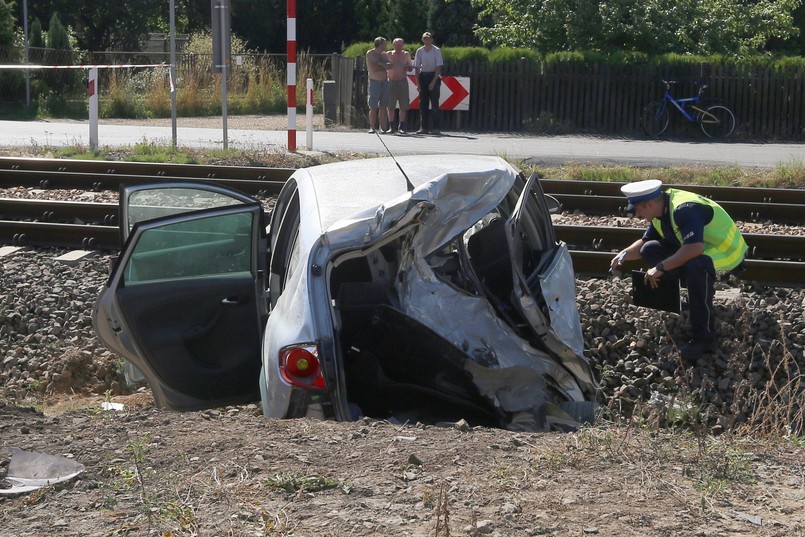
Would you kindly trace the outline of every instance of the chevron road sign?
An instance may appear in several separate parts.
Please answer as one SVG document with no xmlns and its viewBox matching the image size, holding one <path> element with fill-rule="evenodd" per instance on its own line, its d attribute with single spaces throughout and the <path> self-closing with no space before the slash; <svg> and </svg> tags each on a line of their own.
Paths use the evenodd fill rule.
<svg viewBox="0 0 805 537">
<path fill-rule="evenodd" d="M 470 92 L 470 77 L 442 76 L 442 86 L 440 92 L 440 110 L 450 110 L 465 111 L 469 110 Z M 419 109 L 419 98 L 414 75 L 408 75 L 409 87 L 410 109 Z"/>
</svg>

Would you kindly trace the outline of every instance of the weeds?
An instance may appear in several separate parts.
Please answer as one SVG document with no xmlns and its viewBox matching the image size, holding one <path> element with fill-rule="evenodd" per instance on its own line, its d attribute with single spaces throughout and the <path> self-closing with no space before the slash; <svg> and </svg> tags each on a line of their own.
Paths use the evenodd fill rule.
<svg viewBox="0 0 805 537">
<path fill-rule="evenodd" d="M 278 474 L 272 478 L 267 479 L 264 483 L 268 486 L 281 489 L 289 493 L 300 492 L 314 492 L 339 487 L 337 482 L 317 474 L 295 474 L 286 473 L 282 474 Z"/>
<path fill-rule="evenodd" d="M 775 358 L 770 348 L 763 356 L 764 369 L 769 372 L 767 381 L 759 383 L 743 382 L 736 391 L 736 403 L 733 408 L 732 425 L 738 434 L 756 437 L 770 436 L 789 438 L 801 437 L 805 432 L 805 389 L 802 372 L 799 365 L 791 353 L 785 350 L 780 358 Z M 746 420 L 741 424 L 737 419 L 744 416 Z"/>
<path fill-rule="evenodd" d="M 686 475 L 694 478 L 696 488 L 709 496 L 715 496 L 734 483 L 745 484 L 754 482 L 756 478 L 751 463 L 753 455 L 730 443 L 720 442 L 711 439 L 700 450 L 693 462 L 685 471 Z"/>
<path fill-rule="evenodd" d="M 144 435 L 142 437 L 130 440 L 126 446 L 132 458 L 133 466 L 133 480 L 136 481 L 136 487 L 139 492 L 140 498 L 148 518 L 149 535 L 150 529 L 153 525 L 152 512 L 151 505 L 146 493 L 145 479 L 143 473 L 147 455 L 149 450 L 150 436 Z"/>
<path fill-rule="evenodd" d="M 572 453 L 562 447 L 543 451 L 537 454 L 531 464 L 531 470 L 540 473 L 546 473 L 554 474 L 558 472 L 563 468 L 574 465 L 574 461 Z"/>
<path fill-rule="evenodd" d="M 438 497 L 435 512 L 436 518 L 434 531 L 436 537 L 450 537 L 449 517 L 450 513 L 447 494 L 447 486 L 443 481 L 440 485 Z"/>
<path fill-rule="evenodd" d="M 521 490 L 528 482 L 527 470 L 521 471 L 513 467 L 506 462 L 497 460 L 494 472 L 495 478 L 499 486 L 504 490 L 514 491 Z"/>
</svg>

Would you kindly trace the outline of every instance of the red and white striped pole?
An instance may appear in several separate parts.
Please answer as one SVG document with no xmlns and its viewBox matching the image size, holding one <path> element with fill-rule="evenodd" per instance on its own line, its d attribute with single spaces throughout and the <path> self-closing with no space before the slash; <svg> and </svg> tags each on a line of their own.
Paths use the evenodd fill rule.
<svg viewBox="0 0 805 537">
<path fill-rule="evenodd" d="M 296 43 L 296 0 L 287 0 L 287 89 L 288 111 L 288 150 L 292 151 L 296 151 L 296 107 L 297 103 L 296 98 L 296 60 L 297 56 Z"/>
<path fill-rule="evenodd" d="M 88 93 L 89 101 L 88 105 L 89 119 L 89 136 L 90 148 L 94 155 L 98 153 L 98 124 L 99 108 L 98 67 L 93 67 L 88 70 Z"/>
</svg>

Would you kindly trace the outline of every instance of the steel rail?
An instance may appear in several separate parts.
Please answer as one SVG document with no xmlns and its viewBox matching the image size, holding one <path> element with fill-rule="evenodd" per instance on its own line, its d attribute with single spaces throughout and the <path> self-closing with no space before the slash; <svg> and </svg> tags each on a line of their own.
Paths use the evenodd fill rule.
<svg viewBox="0 0 805 537">
<path fill-rule="evenodd" d="M 0 198 L 0 219 L 61 223 L 87 223 L 117 226 L 119 205 L 111 203 L 78 202 L 51 200 Z M 618 250 L 640 238 L 644 232 L 644 228 L 567 225 L 554 224 L 557 237 L 572 247 L 595 251 L 609 251 Z M 744 237 L 749 247 L 748 257 L 756 259 L 805 260 L 805 236 L 798 236 L 744 233 Z"/>
<path fill-rule="evenodd" d="M 119 190 L 120 185 L 170 181 L 198 181 L 214 183 L 256 196 L 276 194 L 294 170 L 273 168 L 143 163 L 0 157 L 0 186 L 30 186 L 42 188 L 71 188 L 87 190 Z M 54 246 L 115 251 L 120 249 L 120 238 L 117 226 L 117 204 L 104 203 L 21 200 L 0 200 L 0 218 L 29 218 L 44 221 L 34 222 L 0 220 L 0 243 L 27 246 Z M 678 185 L 682 188 L 716 199 L 735 219 L 800 224 L 805 220 L 805 191 L 787 189 L 711 187 L 695 185 Z M 795 261 L 804 257 L 801 237 L 754 234 L 744 234 L 751 248 L 744 278 L 761 282 L 801 285 L 805 282 L 805 263 Z M 557 237 L 573 247 L 572 253 L 577 273 L 601 276 L 606 275 L 613 252 L 639 237 L 643 229 L 557 225 Z M 588 214 L 615 215 L 624 214 L 626 203 L 619 190 L 622 183 L 540 180 L 544 190 L 555 197 L 566 211 L 580 210 Z M 72 223 L 57 223 L 53 220 L 68 220 Z M 74 223 L 92 220 L 93 224 Z M 100 221 L 107 225 L 93 225 Z"/>
<path fill-rule="evenodd" d="M 289 168 L 274 168 L 255 166 L 230 166 L 189 164 L 58 159 L 19 157 L 0 157 L 0 170 L 75 172 L 107 175 L 112 174 L 158 177 L 205 179 L 229 179 L 284 182 L 296 170 Z M 761 187 L 732 187 L 708 185 L 687 185 L 667 184 L 671 188 L 679 188 L 697 193 L 718 201 L 740 201 L 768 203 L 805 204 L 805 190 Z M 624 182 L 539 179 L 546 193 L 603 196 L 621 196 L 620 188 Z"/>
<path fill-rule="evenodd" d="M 109 190 L 118 192 L 122 184 L 141 184 L 167 182 L 187 182 L 191 181 L 209 183 L 227 187 L 251 195 L 277 195 L 284 184 L 284 181 L 249 179 L 206 178 L 182 176 L 155 176 L 119 174 L 104 174 L 88 172 L 66 171 L 16 170 L 0 169 L 0 188 L 23 187 L 31 187 L 45 189 L 77 189 L 97 191 Z"/>
<path fill-rule="evenodd" d="M 254 166 L 230 166 L 164 163 L 88 160 L 11 157 L 0 157 L 0 170 L 66 172 L 76 172 L 109 175 L 115 174 L 126 175 L 138 175 L 156 177 L 162 176 L 177 178 L 181 177 L 199 179 L 232 179 L 256 181 L 275 181 L 284 182 L 296 170 L 285 168 L 274 168 Z"/>
<path fill-rule="evenodd" d="M 776 223 L 799 225 L 805 224 L 805 205 L 794 204 L 751 202 L 723 201 L 718 203 L 736 220 L 757 222 L 770 221 Z M 622 196 L 595 196 L 579 194 L 562 194 L 548 193 L 559 202 L 562 211 L 578 211 L 590 215 L 609 215 L 626 216 L 626 199 Z"/>
<path fill-rule="evenodd" d="M 72 249 L 119 251 L 121 247 L 121 239 L 118 227 L 96 225 L 14 221 L 0 220 L 0 244 L 8 244 L 16 246 L 53 246 Z"/>
<path fill-rule="evenodd" d="M 119 228 L 112 226 L 107 226 L 9 221 L 0 220 L 0 243 L 21 246 L 57 246 L 67 248 L 97 249 L 118 252 L 121 246 Z M 792 261 L 746 259 L 746 273 L 741 275 L 742 279 L 761 283 L 800 286 L 805 284 L 805 263 Z M 598 277 L 607 276 L 613 252 L 571 250 L 574 266 L 577 274 Z M 625 268 L 637 268 L 639 264 L 635 262 L 628 262 Z"/>
<path fill-rule="evenodd" d="M 646 229 L 642 228 L 583 226 L 554 224 L 557 238 L 568 244 L 572 248 L 577 247 L 582 250 L 609 252 L 621 250 L 641 237 Z M 744 233 L 743 236 L 749 247 L 747 257 L 751 259 L 767 259 L 805 261 L 805 236 Z"/>
<path fill-rule="evenodd" d="M 284 182 L 296 170 L 289 168 L 274 168 L 255 166 L 231 166 L 188 164 L 112 161 L 56 159 L 19 157 L 0 157 L 0 170 L 15 170 L 88 173 L 108 175 L 113 174 L 158 177 L 204 179 L 228 179 Z M 731 187 L 707 185 L 687 185 L 667 184 L 671 188 L 678 188 L 698 193 L 717 201 L 741 201 L 761 203 L 805 204 L 805 190 L 758 187 Z M 590 196 L 621 196 L 620 188 L 625 182 L 586 181 L 541 179 L 542 186 L 546 193 L 565 194 L 578 194 Z"/>
<path fill-rule="evenodd" d="M 29 220 L 48 222 L 71 223 L 95 223 L 116 226 L 118 221 L 119 205 L 111 203 L 83 202 L 52 200 L 5 198 L 0 198 L 0 219 Z"/>
<path fill-rule="evenodd" d="M 705 185 L 688 185 L 668 184 L 663 187 L 676 188 L 697 193 L 718 202 L 735 201 L 771 203 L 797 204 L 805 205 L 805 189 L 768 188 L 764 187 L 732 187 Z M 619 196 L 623 198 L 620 188 L 627 183 L 621 182 L 562 180 L 541 179 L 540 182 L 544 191 L 548 193 L 561 194 L 580 194 L 590 196 Z"/>
<path fill-rule="evenodd" d="M 192 180 L 209 182 L 229 187 L 250 195 L 263 196 L 276 195 L 294 170 L 286 168 L 223 166 L 185 164 L 0 157 L 0 187 L 20 186 L 46 188 L 73 188 L 91 190 L 119 190 L 120 184 L 141 184 L 151 182 Z M 722 187 L 703 185 L 668 185 L 700 193 L 716 200 L 735 218 L 746 221 L 770 221 L 797 225 L 805 223 L 805 190 L 792 189 Z M 626 202 L 619 189 L 623 182 L 597 182 L 541 179 L 541 184 L 546 192 L 556 197 L 565 211 L 580 211 L 592 215 L 626 215 Z"/>
<path fill-rule="evenodd" d="M 795 286 L 805 286 L 805 263 L 800 262 L 786 261 L 754 260 L 746 259 L 745 264 L 746 270 L 740 275 L 740 279 L 746 281 L 752 281 L 768 285 Z M 613 254 L 609 252 L 602 252 L 571 250 L 571 254 L 576 274 L 585 276 L 598 277 L 603 277 L 607 275 Z M 624 272 L 631 270 L 645 267 L 636 262 L 627 262 L 624 266 Z"/>
<path fill-rule="evenodd" d="M 169 182 L 201 181 L 227 187 L 254 196 L 272 196 L 278 194 L 285 182 L 270 180 L 179 177 L 173 176 L 158 176 L 111 174 L 100 174 L 64 171 L 60 172 L 25 170 L 12 170 L 0 169 L 0 188 L 8 188 L 21 186 L 48 189 L 81 189 L 97 191 L 108 190 L 118 191 L 122 184 L 139 184 Z M 800 225 L 805 223 L 805 205 L 777 203 L 747 202 L 727 202 L 719 202 L 733 218 L 745 221 L 770 221 L 778 223 Z M 561 210 L 569 212 L 578 211 L 591 215 L 613 215 L 626 216 L 626 203 L 624 196 L 598 196 L 579 194 L 560 194 L 547 192 L 559 201 Z"/>
</svg>

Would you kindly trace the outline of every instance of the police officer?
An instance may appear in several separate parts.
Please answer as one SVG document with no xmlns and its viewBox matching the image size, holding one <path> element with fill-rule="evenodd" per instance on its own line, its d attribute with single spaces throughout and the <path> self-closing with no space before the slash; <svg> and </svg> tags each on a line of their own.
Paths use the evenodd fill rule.
<svg viewBox="0 0 805 537">
<path fill-rule="evenodd" d="M 627 210 L 650 222 L 644 236 L 617 254 L 611 261 L 611 268 L 616 269 L 625 261 L 643 258 L 653 267 L 647 271 L 646 281 L 653 288 L 657 288 L 659 280 L 664 277 L 680 279 L 687 286 L 691 326 L 690 341 L 680 349 L 683 360 L 693 362 L 706 352 L 714 350 L 716 338 L 713 307 L 714 283 L 717 273 L 737 273 L 743 269 L 743 262 L 747 246 L 735 223 L 721 206 L 709 199 L 690 192 L 669 188 L 663 192 L 661 180 L 645 180 L 624 185 L 621 190 L 628 200 Z"/>
</svg>

